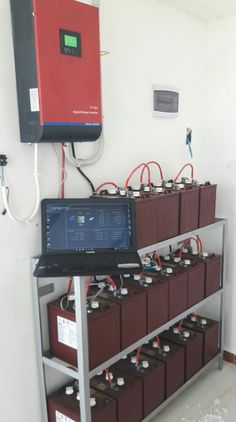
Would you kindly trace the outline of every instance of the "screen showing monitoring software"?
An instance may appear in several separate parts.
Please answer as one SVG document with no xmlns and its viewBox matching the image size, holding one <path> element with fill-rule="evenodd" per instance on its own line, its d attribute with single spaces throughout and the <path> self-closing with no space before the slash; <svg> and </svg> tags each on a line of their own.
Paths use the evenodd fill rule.
<svg viewBox="0 0 236 422">
<path fill-rule="evenodd" d="M 91 203 L 89 204 L 48 204 L 46 214 L 46 252 L 73 251 L 80 251 L 98 249 L 126 249 L 132 246 L 132 233 L 131 210 L 129 204 L 102 204 Z"/>
</svg>

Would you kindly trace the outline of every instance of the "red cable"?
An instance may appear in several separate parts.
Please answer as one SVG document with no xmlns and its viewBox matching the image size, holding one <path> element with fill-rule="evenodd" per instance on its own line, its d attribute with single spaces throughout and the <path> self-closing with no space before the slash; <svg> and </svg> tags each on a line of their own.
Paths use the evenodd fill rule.
<svg viewBox="0 0 236 422">
<path fill-rule="evenodd" d="M 197 234 L 197 238 L 199 246 L 200 252 L 204 251 L 203 250 L 203 247 L 202 242 L 199 236 Z"/>
<path fill-rule="evenodd" d="M 140 360 L 141 348 L 143 347 L 141 346 L 137 349 L 136 358 L 136 363 L 138 364 Z"/>
<path fill-rule="evenodd" d="M 105 371 L 107 375 L 109 383 L 111 384 L 112 382 L 111 375 L 108 369 L 106 367 Z"/>
<path fill-rule="evenodd" d="M 192 241 L 190 240 L 194 240 L 196 244 L 198 253 L 199 251 L 199 244 L 198 240 L 194 237 L 191 237 L 185 240 L 184 241 L 180 249 L 179 254 L 180 259 L 182 256 L 183 249 L 187 242 Z"/>
<path fill-rule="evenodd" d="M 147 169 L 148 173 L 148 186 L 152 185 L 151 184 L 150 175 L 150 170 L 147 164 L 146 163 L 142 163 L 138 165 L 130 174 L 126 180 L 125 184 L 125 188 L 127 188 L 129 185 L 130 180 L 133 175 L 134 175 L 137 170 L 143 167 L 146 169 Z"/>
<path fill-rule="evenodd" d="M 64 184 L 65 182 L 65 154 L 63 144 L 62 145 L 62 152 L 61 157 L 62 161 L 61 168 L 61 196 L 62 200 L 64 198 L 65 190 Z"/>
<path fill-rule="evenodd" d="M 182 326 L 184 319 L 182 319 L 179 324 L 178 327 L 179 334 L 180 333 L 183 331 Z"/>
<path fill-rule="evenodd" d="M 183 171 L 186 167 L 190 166 L 191 168 L 191 177 L 193 180 L 194 176 L 194 169 L 192 164 L 190 163 L 188 163 L 184 165 L 181 169 L 177 176 L 175 177 L 174 182 L 176 182 Z"/>
<path fill-rule="evenodd" d="M 164 179 L 162 169 L 160 165 L 157 161 L 150 161 L 146 163 L 148 167 L 151 164 L 156 164 L 157 168 L 158 167 L 160 174 L 161 180 L 163 181 Z M 140 182 L 144 181 L 143 180 L 143 176 L 145 169 L 144 167 L 143 167 L 140 178 Z"/>
<path fill-rule="evenodd" d="M 157 261 L 159 267 L 162 268 L 162 265 L 160 257 L 155 251 L 154 254 L 153 254 Z"/>
<path fill-rule="evenodd" d="M 114 289 L 116 289 L 116 285 L 114 281 L 111 276 L 108 276 L 107 279 L 107 281 L 111 284 Z"/>
<path fill-rule="evenodd" d="M 118 188 L 118 186 L 113 182 L 104 182 L 104 183 L 100 185 L 96 188 L 96 192 L 100 191 L 102 187 L 107 185 L 111 185 L 116 188 Z"/>
<path fill-rule="evenodd" d="M 161 346 L 160 339 L 158 335 L 156 338 L 157 343 L 157 347 L 160 348 Z"/>
</svg>

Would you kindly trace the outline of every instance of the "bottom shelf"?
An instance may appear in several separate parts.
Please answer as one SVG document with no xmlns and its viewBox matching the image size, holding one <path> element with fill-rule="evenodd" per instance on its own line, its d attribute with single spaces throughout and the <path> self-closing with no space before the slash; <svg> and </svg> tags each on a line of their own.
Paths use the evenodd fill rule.
<svg viewBox="0 0 236 422">
<path fill-rule="evenodd" d="M 171 396 L 166 400 L 144 419 L 143 418 L 142 422 L 147 422 L 151 421 L 151 419 L 158 415 L 160 412 L 174 400 L 191 385 L 205 372 L 214 364 L 218 361 L 219 363 L 219 370 L 223 369 L 223 355 L 222 353 L 218 353 L 211 361 L 200 370 L 190 379 L 184 384 Z"/>
</svg>

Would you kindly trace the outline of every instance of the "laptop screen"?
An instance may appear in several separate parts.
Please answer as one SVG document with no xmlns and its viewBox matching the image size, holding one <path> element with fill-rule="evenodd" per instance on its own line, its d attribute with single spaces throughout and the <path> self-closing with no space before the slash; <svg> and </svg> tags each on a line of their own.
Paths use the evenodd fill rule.
<svg viewBox="0 0 236 422">
<path fill-rule="evenodd" d="M 132 250 L 136 248 L 135 214 L 134 201 L 129 199 L 118 198 L 104 199 L 89 198 L 87 199 L 47 199 L 42 201 L 42 249 L 43 254 L 72 253 L 84 252 L 85 251 Z"/>
</svg>

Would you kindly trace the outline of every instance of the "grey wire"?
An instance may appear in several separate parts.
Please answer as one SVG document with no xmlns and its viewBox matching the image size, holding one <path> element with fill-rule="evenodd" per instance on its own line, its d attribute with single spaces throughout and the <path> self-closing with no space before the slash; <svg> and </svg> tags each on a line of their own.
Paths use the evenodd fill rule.
<svg viewBox="0 0 236 422">
<path fill-rule="evenodd" d="M 120 291 L 122 289 L 124 284 L 124 280 L 121 274 L 120 273 L 120 278 L 121 282 L 120 287 Z"/>
</svg>

